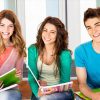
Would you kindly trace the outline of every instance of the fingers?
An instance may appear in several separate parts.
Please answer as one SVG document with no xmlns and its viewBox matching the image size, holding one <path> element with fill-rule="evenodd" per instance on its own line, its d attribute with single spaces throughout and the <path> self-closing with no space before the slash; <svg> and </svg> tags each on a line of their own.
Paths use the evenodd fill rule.
<svg viewBox="0 0 100 100">
<path fill-rule="evenodd" d="M 43 93 L 46 94 L 48 94 L 46 95 L 53 93 L 53 90 L 54 89 L 50 88 L 45 92 Z"/>
<path fill-rule="evenodd" d="M 43 96 L 44 95 L 42 91 L 41 92 L 41 88 L 39 88 L 38 92 L 38 96 Z"/>
<path fill-rule="evenodd" d="M 16 76 L 20 78 L 21 80 L 22 77 L 21 70 L 16 70 Z"/>
</svg>

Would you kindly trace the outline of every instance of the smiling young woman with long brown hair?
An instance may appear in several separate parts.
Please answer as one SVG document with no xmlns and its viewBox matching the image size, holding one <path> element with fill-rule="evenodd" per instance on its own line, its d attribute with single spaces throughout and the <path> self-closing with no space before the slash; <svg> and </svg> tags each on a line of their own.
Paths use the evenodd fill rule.
<svg viewBox="0 0 100 100">
<path fill-rule="evenodd" d="M 28 64 L 30 68 L 36 77 L 39 82 L 41 86 L 46 86 L 51 85 L 68 82 L 70 81 L 71 63 L 71 53 L 69 49 L 68 48 L 68 33 L 65 29 L 65 27 L 64 25 L 59 18 L 53 17 L 47 17 L 41 24 L 39 29 L 38 32 L 37 36 L 37 40 L 36 44 L 32 44 L 28 49 Z M 39 88 L 35 80 L 30 72 L 28 74 L 28 78 L 30 86 L 32 90 L 32 100 L 38 99 L 41 100 L 73 100 L 73 92 L 71 91 L 60 92 L 54 93 L 56 92 L 50 91 L 48 90 L 45 94 L 44 96 L 43 92 Z"/>
</svg>

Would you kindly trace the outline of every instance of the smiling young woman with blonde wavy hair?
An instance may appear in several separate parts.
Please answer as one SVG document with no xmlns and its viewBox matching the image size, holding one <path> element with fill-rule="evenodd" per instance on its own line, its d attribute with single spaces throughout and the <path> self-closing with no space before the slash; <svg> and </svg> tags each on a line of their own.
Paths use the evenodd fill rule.
<svg viewBox="0 0 100 100">
<path fill-rule="evenodd" d="M 25 43 L 22 35 L 21 28 L 20 24 L 17 17 L 13 11 L 9 10 L 4 10 L 0 12 L 0 75 L 2 75 L 7 72 L 11 70 L 12 68 L 16 68 L 16 76 L 20 78 L 21 79 L 22 79 L 23 71 L 24 58 L 26 55 L 25 47 Z M 17 87 L 12 89 L 11 89 L 0 93 L 0 98 L 2 98 L 2 100 L 21 100 L 22 98 L 21 99 L 21 94 L 18 89 Z M 2 83 L 1 85 L 0 87 L 2 87 Z"/>
</svg>

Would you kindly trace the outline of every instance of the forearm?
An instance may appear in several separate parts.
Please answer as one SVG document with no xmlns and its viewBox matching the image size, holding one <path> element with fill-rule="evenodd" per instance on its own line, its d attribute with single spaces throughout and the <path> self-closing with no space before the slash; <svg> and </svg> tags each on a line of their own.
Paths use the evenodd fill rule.
<svg viewBox="0 0 100 100">
<path fill-rule="evenodd" d="M 16 66 L 16 76 L 20 78 L 20 82 L 22 80 L 23 76 L 23 71 L 24 61 L 24 57 L 22 56 L 23 57 L 19 57 L 17 60 L 15 68 Z"/>
<path fill-rule="evenodd" d="M 86 85 L 88 84 L 79 84 L 80 91 L 86 96 L 90 98 L 92 98 L 94 94 L 94 92 Z"/>
<path fill-rule="evenodd" d="M 35 96 L 39 95 L 38 94 L 38 86 L 33 77 L 29 72 L 28 75 L 28 79 L 30 87 Z"/>
</svg>

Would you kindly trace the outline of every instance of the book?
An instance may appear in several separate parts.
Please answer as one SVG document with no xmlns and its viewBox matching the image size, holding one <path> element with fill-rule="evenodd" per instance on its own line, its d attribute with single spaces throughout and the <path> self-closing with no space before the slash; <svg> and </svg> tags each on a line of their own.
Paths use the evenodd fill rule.
<svg viewBox="0 0 100 100">
<path fill-rule="evenodd" d="M 54 92 L 61 92 L 66 91 L 72 88 L 72 83 L 74 82 L 65 82 L 67 83 L 56 84 L 58 85 L 46 86 L 42 86 L 41 89 L 44 93 L 48 91 L 48 90 L 52 90 Z"/>
<path fill-rule="evenodd" d="M 76 94 L 75 95 L 79 97 L 80 99 L 85 100 L 92 100 L 90 98 L 85 96 L 84 94 L 79 91 L 74 93 Z M 91 90 L 94 92 L 100 92 L 100 88 L 98 88 L 96 89 Z"/>
<path fill-rule="evenodd" d="M 70 82 L 63 83 L 55 85 L 49 86 L 41 86 L 35 76 L 31 69 L 28 67 L 29 70 L 37 83 L 39 87 L 40 89 L 41 87 L 41 91 L 45 92 L 43 93 L 47 92 L 47 91 L 52 89 L 54 92 L 59 92 L 66 91 L 72 88 L 73 81 L 72 83 L 72 81 Z"/>
<path fill-rule="evenodd" d="M 16 76 L 16 69 L 14 67 L 13 69 L 4 74 L 0 76 L 0 81 L 4 83 L 2 83 L 3 85 L 4 86 L 0 89 L 0 93 L 1 92 L 5 90 L 9 90 L 8 89 L 16 87 L 20 81 L 19 77 Z"/>
</svg>

